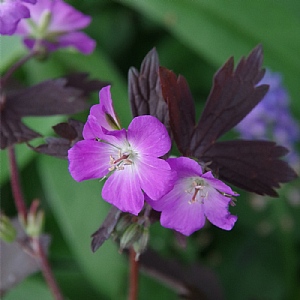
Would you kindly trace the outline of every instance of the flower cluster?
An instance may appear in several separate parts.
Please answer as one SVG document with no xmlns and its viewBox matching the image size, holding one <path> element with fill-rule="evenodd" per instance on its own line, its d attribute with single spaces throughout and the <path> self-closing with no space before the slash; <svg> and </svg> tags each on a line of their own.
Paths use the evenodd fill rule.
<svg viewBox="0 0 300 300">
<path fill-rule="evenodd" d="M 300 163 L 299 157 L 298 157 L 294 148 L 295 144 L 299 139 L 300 133 L 300 128 L 298 123 L 293 119 L 289 107 L 290 103 L 288 93 L 282 84 L 282 79 L 279 73 L 271 73 L 268 69 L 260 84 L 270 84 L 270 89 L 262 101 L 238 124 L 235 128 L 244 139 L 270 139 L 275 141 L 279 144 L 285 145 L 290 151 L 287 157 L 288 161 L 294 166 Z"/>
<path fill-rule="evenodd" d="M 200 165 L 195 161 L 189 158 L 171 158 L 167 160 L 160 158 L 169 152 L 171 146 L 171 140 L 164 125 L 155 117 L 148 115 L 139 116 L 134 118 L 127 129 L 122 129 L 114 111 L 110 91 L 110 85 L 99 91 L 100 103 L 92 107 L 83 131 L 84 140 L 77 143 L 68 152 L 69 164 L 69 170 L 73 178 L 78 181 L 100 178 L 107 178 L 102 191 L 102 198 L 122 211 L 138 215 L 144 205 L 145 200 L 156 210 L 161 211 L 161 224 L 166 227 L 174 229 L 188 236 L 205 225 L 205 215 L 211 223 L 223 229 L 231 230 L 238 217 L 229 214 L 228 208 L 233 196 L 238 196 L 229 187 L 213 176 L 211 172 L 203 173 Z"/>
</svg>

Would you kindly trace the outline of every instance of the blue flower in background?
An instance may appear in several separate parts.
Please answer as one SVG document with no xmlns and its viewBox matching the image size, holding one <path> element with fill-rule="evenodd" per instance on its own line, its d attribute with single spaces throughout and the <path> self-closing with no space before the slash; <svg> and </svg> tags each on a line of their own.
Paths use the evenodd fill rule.
<svg viewBox="0 0 300 300">
<path fill-rule="evenodd" d="M 300 133 L 300 129 L 299 125 L 292 115 L 290 109 L 290 99 L 287 91 L 282 84 L 282 76 L 278 73 L 273 73 L 267 70 L 265 75 L 259 84 L 269 84 L 270 88 L 263 100 L 236 126 L 235 130 L 239 132 L 242 138 L 247 139 L 269 139 L 273 140 L 277 143 L 283 145 L 291 151 L 287 156 L 287 160 L 295 167 L 300 165 L 300 160 L 295 150 L 295 143 L 299 141 Z"/>
</svg>

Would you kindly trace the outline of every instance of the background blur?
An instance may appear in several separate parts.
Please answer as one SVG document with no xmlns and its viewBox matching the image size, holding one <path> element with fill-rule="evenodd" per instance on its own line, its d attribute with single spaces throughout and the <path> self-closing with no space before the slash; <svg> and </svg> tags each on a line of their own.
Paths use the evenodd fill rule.
<svg viewBox="0 0 300 300">
<path fill-rule="evenodd" d="M 124 128 L 131 120 L 127 91 L 127 73 L 131 66 L 138 68 L 148 51 L 156 47 L 162 65 L 186 77 L 194 97 L 199 115 L 211 88 L 213 75 L 230 56 L 234 56 L 236 64 L 242 56 L 246 56 L 260 42 L 264 50 L 264 66 L 282 74 L 284 85 L 290 94 L 292 115 L 300 121 L 300 0 L 130 0 L 115 1 L 107 0 L 92 0 L 78 1 L 67 1 L 84 13 L 93 16 L 93 21 L 86 31 L 97 43 L 97 49 L 92 55 L 86 56 L 70 51 L 59 51 L 53 54 L 45 62 L 31 61 L 15 74 L 27 86 L 43 80 L 68 74 L 73 71 L 87 71 L 94 78 L 111 82 L 115 108 Z M 262 198 L 240 190 L 236 207 L 230 208 L 239 218 L 232 231 L 227 232 L 210 225 L 188 238 L 186 250 L 179 248 L 172 232 L 155 223 L 151 228 L 150 246 L 164 256 L 176 260 L 185 265 L 202 264 L 212 269 L 219 278 L 225 299 L 270 299 L 275 300 L 300 299 L 300 201 L 299 180 L 283 186 L 279 199 Z M 75 182 L 68 172 L 68 162 L 32 152 L 24 144 L 17 147 L 17 159 L 22 169 L 22 184 L 28 205 L 35 198 L 40 198 L 46 213 L 46 224 L 45 231 L 51 235 L 50 258 L 57 280 L 67 299 L 127 299 L 128 267 L 126 255 L 119 255 L 117 246 L 109 239 L 94 255 L 90 249 L 90 235 L 98 228 L 108 211 L 109 205 L 101 199 L 101 184 L 97 180 L 79 183 Z M 52 299 L 40 273 L 26 279 L 5 296 L 4 300 L 25 299 Z M 140 280 L 139 299 L 177 299 L 176 292 L 143 272 Z M 1 37 L 1 72 L 25 52 L 19 37 Z M 9 184 L 6 151 L 1 151 L 1 208 L 10 216 L 16 215 Z M 68 119 L 61 116 L 45 118 L 27 118 L 26 123 L 46 136 L 53 135 L 51 126 Z M 85 121 L 89 111 L 87 111 L 73 117 Z M 98 96 L 96 92 L 90 100 L 91 105 L 98 102 Z M 43 140 L 37 140 L 32 143 L 37 146 Z M 234 138 L 237 133 L 229 133 Z"/>
</svg>

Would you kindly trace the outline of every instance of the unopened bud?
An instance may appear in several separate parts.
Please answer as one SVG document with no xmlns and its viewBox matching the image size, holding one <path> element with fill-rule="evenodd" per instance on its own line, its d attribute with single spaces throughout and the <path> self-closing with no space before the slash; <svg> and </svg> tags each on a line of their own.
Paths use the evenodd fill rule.
<svg viewBox="0 0 300 300">
<path fill-rule="evenodd" d="M 127 228 L 132 224 L 132 216 L 128 214 L 124 215 L 118 220 L 118 221 L 114 229 L 114 233 L 118 236 L 124 233 Z"/>
<path fill-rule="evenodd" d="M 8 243 L 10 243 L 14 241 L 16 239 L 17 233 L 15 228 L 8 217 L 4 215 L 1 214 L 0 217 L 0 238 L 4 241 Z"/>
<path fill-rule="evenodd" d="M 142 233 L 141 227 L 139 224 L 135 223 L 134 223 L 130 225 L 129 225 L 123 234 L 120 240 L 120 247 L 121 251 L 126 248 L 130 248 L 133 244 L 135 242 L 139 239 Z"/>
<path fill-rule="evenodd" d="M 25 228 L 26 233 L 31 237 L 38 237 L 41 233 L 43 229 L 44 223 L 44 212 L 40 210 L 38 212 L 39 201 L 35 199 L 31 205 L 29 212 L 27 216 L 27 220 Z"/>
<path fill-rule="evenodd" d="M 147 248 L 148 243 L 149 239 L 149 228 L 147 227 L 143 227 L 142 233 L 140 237 L 137 241 L 133 243 L 133 248 L 136 253 L 135 261 L 136 259 L 136 262 L 139 258 L 140 254 L 142 254 Z"/>
</svg>

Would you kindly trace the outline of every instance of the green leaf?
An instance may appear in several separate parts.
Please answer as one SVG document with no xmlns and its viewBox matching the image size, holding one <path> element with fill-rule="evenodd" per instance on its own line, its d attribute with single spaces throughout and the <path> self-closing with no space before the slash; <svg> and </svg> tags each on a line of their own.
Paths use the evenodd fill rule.
<svg viewBox="0 0 300 300">
<path fill-rule="evenodd" d="M 298 94 L 300 62 L 300 41 L 299 37 L 300 27 L 300 20 L 292 9 L 286 8 L 282 2 L 270 0 L 254 0 L 250 1 L 230 0 L 199 0 L 195 1 L 187 0 L 162 1 L 144 0 L 138 1 L 132 0 L 125 0 L 121 2 L 130 6 L 164 26 L 181 41 L 218 67 L 233 55 L 237 58 L 247 55 L 256 44 L 262 43 L 265 53 L 265 65 L 276 71 L 283 73 L 287 85 L 294 99 L 293 107 L 300 116 L 300 106 L 295 105 Z"/>
<path fill-rule="evenodd" d="M 118 253 L 116 245 L 109 240 L 95 253 L 92 253 L 90 246 L 91 240 L 91 235 L 99 226 L 104 219 L 109 209 L 109 205 L 100 198 L 102 184 L 96 180 L 78 183 L 74 181 L 68 171 L 68 162 L 44 156 L 39 157 L 39 158 L 39 170 L 47 200 L 60 227 L 65 239 L 84 274 L 97 291 L 107 295 L 109 299 L 120 299 L 120 295 L 124 294 L 123 288 L 125 283 L 125 266 L 124 257 Z"/>
</svg>

